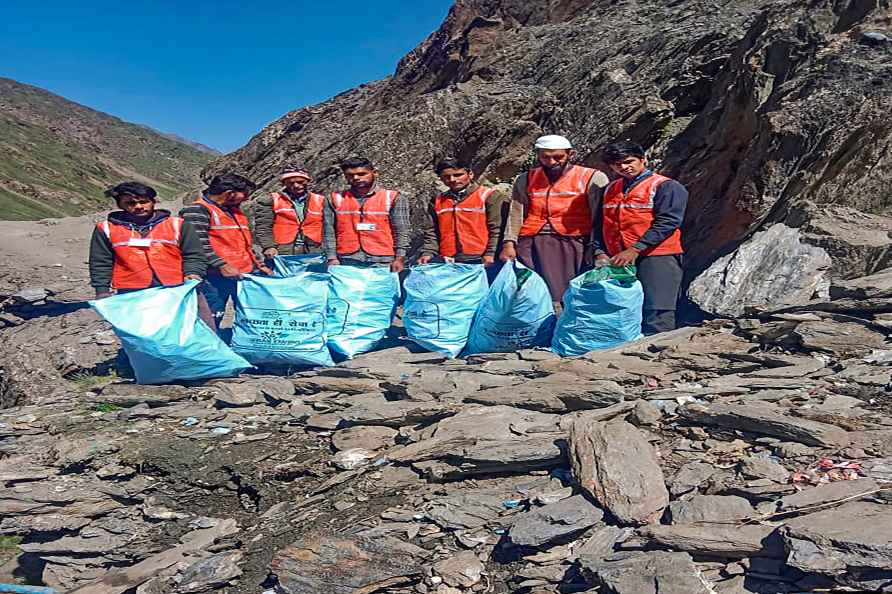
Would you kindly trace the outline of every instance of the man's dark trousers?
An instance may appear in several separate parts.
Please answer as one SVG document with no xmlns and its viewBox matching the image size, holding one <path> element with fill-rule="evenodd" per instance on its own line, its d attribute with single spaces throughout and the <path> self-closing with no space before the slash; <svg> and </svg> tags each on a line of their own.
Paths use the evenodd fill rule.
<svg viewBox="0 0 892 594">
<path fill-rule="evenodd" d="M 674 330 L 676 326 L 676 310 L 683 274 L 683 256 L 679 254 L 662 256 L 641 256 L 636 260 L 637 274 L 644 290 L 643 323 L 642 331 L 645 335 L 649 335 Z"/>
</svg>

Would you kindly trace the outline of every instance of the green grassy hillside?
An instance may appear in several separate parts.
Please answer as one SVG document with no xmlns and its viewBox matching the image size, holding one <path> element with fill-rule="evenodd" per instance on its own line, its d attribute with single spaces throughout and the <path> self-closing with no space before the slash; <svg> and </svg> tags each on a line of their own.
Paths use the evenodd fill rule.
<svg viewBox="0 0 892 594">
<path fill-rule="evenodd" d="M 109 205 L 102 193 L 105 188 L 125 179 L 134 179 L 151 184 L 165 200 L 200 186 L 198 171 L 216 156 L 212 151 L 165 136 L 141 125 L 130 124 L 112 116 L 85 107 L 43 90 L 0 77 L 0 220 L 23 220 L 81 214 L 105 208 Z"/>
</svg>

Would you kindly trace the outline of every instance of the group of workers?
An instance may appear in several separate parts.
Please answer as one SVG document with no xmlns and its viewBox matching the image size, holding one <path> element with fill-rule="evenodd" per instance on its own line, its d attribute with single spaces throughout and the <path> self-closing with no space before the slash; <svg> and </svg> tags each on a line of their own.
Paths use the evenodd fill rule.
<svg viewBox="0 0 892 594">
<path fill-rule="evenodd" d="M 538 164 L 515 180 L 510 198 L 498 189 L 478 184 L 469 163 L 447 158 L 436 165 L 436 174 L 448 190 L 433 197 L 424 210 L 423 244 L 417 263 L 443 262 L 476 263 L 492 268 L 515 258 L 542 276 L 557 307 L 571 280 L 592 266 L 635 266 L 644 291 L 643 333 L 651 334 L 675 329 L 675 311 L 682 279 L 681 230 L 689 194 L 682 184 L 649 170 L 644 148 L 631 142 L 610 143 L 601 153 L 601 159 L 617 177 L 612 182 L 603 171 L 573 164 L 574 149 L 566 137 L 548 134 L 535 141 Z M 97 297 L 199 279 L 201 317 L 218 329 L 229 300 L 236 298 L 237 279 L 248 273 L 272 274 L 269 261 L 278 255 L 323 254 L 329 266 L 388 266 L 395 274 L 405 270 L 411 236 L 409 199 L 399 191 L 380 186 L 376 166 L 366 158 L 351 158 L 340 164 L 348 189 L 326 196 L 311 191 L 312 174 L 300 166 L 287 166 L 281 173 L 282 190 L 259 198 L 255 204 L 253 230 L 241 206 L 256 188 L 254 182 L 232 172 L 214 177 L 199 198 L 176 216 L 156 207 L 156 190 L 139 182 L 124 182 L 105 192 L 121 208 L 96 225 L 90 251 L 90 276 Z M 254 251 L 258 243 L 262 257 Z"/>
</svg>

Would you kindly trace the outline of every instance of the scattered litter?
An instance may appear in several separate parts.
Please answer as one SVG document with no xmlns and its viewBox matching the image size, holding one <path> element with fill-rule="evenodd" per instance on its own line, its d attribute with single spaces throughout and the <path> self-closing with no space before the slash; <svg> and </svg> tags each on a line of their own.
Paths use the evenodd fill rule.
<svg viewBox="0 0 892 594">
<path fill-rule="evenodd" d="M 187 427 L 191 427 L 196 425 L 199 424 L 200 420 L 198 418 L 194 417 L 186 417 L 181 423 L 182 425 Z"/>
<path fill-rule="evenodd" d="M 361 448 L 351 448 L 337 453 L 333 458 L 332 463 L 338 468 L 342 470 L 352 470 L 369 465 L 370 461 L 374 455 L 374 453 Z"/>
<path fill-rule="evenodd" d="M 856 480 L 862 477 L 862 468 L 859 463 L 850 461 L 836 462 L 828 458 L 823 458 L 818 463 L 816 467 L 803 471 L 796 472 L 791 475 L 791 482 L 795 484 L 822 484 L 839 481 L 848 480 Z"/>
<path fill-rule="evenodd" d="M 232 428 L 228 427 L 216 427 L 210 430 L 211 433 L 217 435 L 224 435 L 229 434 L 232 430 Z"/>
</svg>

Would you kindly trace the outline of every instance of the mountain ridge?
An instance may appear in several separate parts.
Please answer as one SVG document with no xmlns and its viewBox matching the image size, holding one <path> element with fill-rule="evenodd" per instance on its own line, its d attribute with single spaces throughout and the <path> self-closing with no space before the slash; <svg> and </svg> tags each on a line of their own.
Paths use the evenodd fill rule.
<svg viewBox="0 0 892 594">
<path fill-rule="evenodd" d="M 0 76 L 0 220 L 18 220 L 83 214 L 106 208 L 109 203 L 102 193 L 105 188 L 124 179 L 135 179 L 156 187 L 163 199 L 171 199 L 200 186 L 199 170 L 214 157 L 214 153 L 156 131 L 145 125 L 132 123 L 81 104 L 36 86 Z"/>
</svg>

